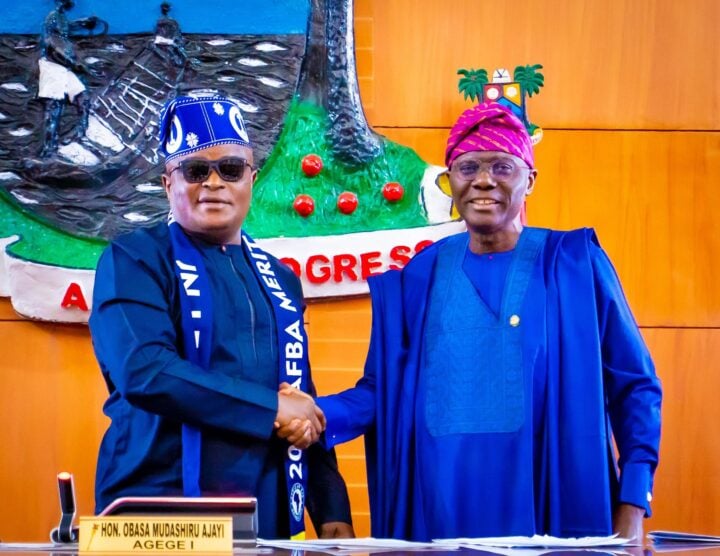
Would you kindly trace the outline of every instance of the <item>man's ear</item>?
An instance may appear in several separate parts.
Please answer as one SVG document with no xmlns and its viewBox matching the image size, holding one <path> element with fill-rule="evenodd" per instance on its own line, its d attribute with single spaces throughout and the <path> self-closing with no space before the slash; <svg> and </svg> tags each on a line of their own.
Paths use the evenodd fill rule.
<svg viewBox="0 0 720 556">
<path fill-rule="evenodd" d="M 537 169 L 533 169 L 529 172 L 528 177 L 528 184 L 525 195 L 527 196 L 531 194 L 533 192 L 538 173 Z"/>
<path fill-rule="evenodd" d="M 437 175 L 435 182 L 436 186 L 447 196 L 452 199 L 452 188 L 451 190 L 449 171 L 445 170 Z M 461 217 L 455 205 L 454 201 L 451 201 L 451 206 L 450 215 L 453 220 L 457 220 Z"/>
<path fill-rule="evenodd" d="M 171 180 L 170 176 L 166 173 L 164 172 L 161 176 L 162 184 L 164 189 L 167 196 L 169 196 L 171 185 Z"/>
</svg>

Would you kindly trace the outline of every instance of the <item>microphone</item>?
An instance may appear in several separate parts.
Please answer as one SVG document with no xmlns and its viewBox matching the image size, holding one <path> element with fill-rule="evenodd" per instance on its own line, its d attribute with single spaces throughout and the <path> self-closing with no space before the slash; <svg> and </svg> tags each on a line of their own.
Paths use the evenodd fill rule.
<svg viewBox="0 0 720 556">
<path fill-rule="evenodd" d="M 73 478 L 71 474 L 67 472 L 61 472 L 57 476 L 59 496 L 60 502 L 61 516 L 59 525 L 51 531 L 50 537 L 52 542 L 59 543 L 71 543 L 78 541 L 78 532 L 77 528 L 73 528 L 73 523 L 76 511 Z"/>
</svg>

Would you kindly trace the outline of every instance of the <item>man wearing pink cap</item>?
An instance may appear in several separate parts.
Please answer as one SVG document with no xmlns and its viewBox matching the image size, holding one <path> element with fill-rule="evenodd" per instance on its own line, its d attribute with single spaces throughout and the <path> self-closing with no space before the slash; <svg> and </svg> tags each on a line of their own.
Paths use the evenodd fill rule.
<svg viewBox="0 0 720 556">
<path fill-rule="evenodd" d="M 649 514 L 653 475 L 658 461 L 661 391 L 654 367 L 611 264 L 591 228 L 565 232 L 523 226 L 520 216 L 526 196 L 532 192 L 537 177 L 531 141 L 522 123 L 500 104 L 482 104 L 464 112 L 450 132 L 445 156 L 454 203 L 468 231 L 445 239 L 420 252 L 402 271 L 391 271 L 370 280 L 373 312 L 372 338 L 364 376 L 353 389 L 317 400 L 327 419 L 326 442 L 331 446 L 365 433 L 373 536 L 418 539 L 546 534 L 565 537 L 609 535 L 614 531 L 642 543 L 642 517 Z M 613 441 L 620 454 L 615 459 Z"/>
</svg>

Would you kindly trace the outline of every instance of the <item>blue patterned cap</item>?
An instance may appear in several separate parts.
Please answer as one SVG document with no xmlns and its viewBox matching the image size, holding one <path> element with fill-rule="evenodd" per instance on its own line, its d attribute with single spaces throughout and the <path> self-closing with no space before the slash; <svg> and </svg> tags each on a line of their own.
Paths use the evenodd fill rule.
<svg viewBox="0 0 720 556">
<path fill-rule="evenodd" d="M 240 109 L 236 103 L 222 96 L 189 97 L 181 96 L 168 101 L 163 108 L 160 115 L 159 136 L 159 149 L 165 156 L 167 161 L 179 156 L 187 154 L 220 144 L 237 144 L 245 146 L 251 146 L 249 138 Z"/>
</svg>

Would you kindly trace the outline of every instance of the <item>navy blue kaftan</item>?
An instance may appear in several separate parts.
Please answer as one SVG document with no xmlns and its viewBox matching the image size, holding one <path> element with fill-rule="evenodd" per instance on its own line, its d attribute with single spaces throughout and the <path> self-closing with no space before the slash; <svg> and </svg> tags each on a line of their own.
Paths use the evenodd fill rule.
<svg viewBox="0 0 720 556">
<path fill-rule="evenodd" d="M 273 424 L 277 410 L 278 366 L 276 332 L 272 309 L 240 245 L 217 246 L 195 241 L 206 268 L 212 291 L 214 321 L 210 373 L 183 358 L 178 286 L 172 267 L 171 247 L 166 224 L 119 237 L 107 248 L 98 264 L 90 324 L 94 348 L 110 394 L 103 410 L 112 421 L 100 447 L 96 480 L 96 509 L 100 511 L 117 497 L 182 495 L 181 451 L 181 427 L 184 422 L 202 430 L 200 485 L 203 495 L 257 495 L 260 533 L 265 538 L 288 536 L 287 495 L 283 468 L 286 443 L 273 436 Z M 308 450 L 309 479 L 307 504 L 315 525 L 331 521 L 350 522 L 349 501 L 333 455 L 317 447 Z M 299 282 L 289 269 L 277 264 L 279 282 L 298 306 L 302 306 L 302 294 Z"/>
</svg>

